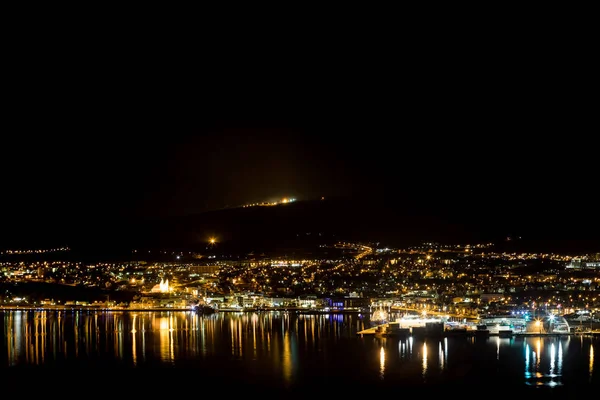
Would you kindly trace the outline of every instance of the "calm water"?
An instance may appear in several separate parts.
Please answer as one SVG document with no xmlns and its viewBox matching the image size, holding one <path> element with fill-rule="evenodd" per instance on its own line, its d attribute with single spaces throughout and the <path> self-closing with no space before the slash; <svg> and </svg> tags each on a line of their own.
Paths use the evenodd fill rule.
<svg viewBox="0 0 600 400">
<path fill-rule="evenodd" d="M 15 391 L 38 389 L 44 391 L 60 382 L 62 390 L 78 387 L 120 393 L 127 389 L 132 393 L 170 393 L 177 388 L 200 390 L 211 387 L 226 394 L 236 390 L 245 391 L 260 390 L 265 394 L 283 391 L 304 396 L 314 394 L 346 394 L 366 390 L 402 392 L 407 389 L 461 391 L 467 396 L 472 392 L 493 394 L 500 390 L 540 390 L 556 393 L 570 389 L 581 391 L 600 384 L 600 367 L 593 354 L 600 351 L 600 340 L 577 337 L 554 338 L 474 339 L 463 338 L 417 339 L 377 338 L 372 336 L 358 337 L 355 332 L 369 326 L 369 321 L 355 314 L 341 315 L 305 315 L 281 312 L 265 313 L 226 313 L 202 316 L 189 312 L 49 312 L 14 311 L 0 313 L 0 356 L 4 379 L 15 379 Z"/>
</svg>

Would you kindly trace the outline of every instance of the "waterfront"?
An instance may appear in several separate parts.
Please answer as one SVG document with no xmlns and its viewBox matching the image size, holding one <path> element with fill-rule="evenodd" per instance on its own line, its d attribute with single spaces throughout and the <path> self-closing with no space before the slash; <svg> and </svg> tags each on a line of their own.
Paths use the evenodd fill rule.
<svg viewBox="0 0 600 400">
<path fill-rule="evenodd" d="M 0 353 L 3 375 L 40 381 L 60 375 L 62 383 L 69 385 L 103 385 L 103 379 L 123 380 L 131 384 L 144 379 L 157 384 L 145 389 L 139 383 L 128 387 L 152 393 L 169 390 L 180 384 L 200 388 L 201 383 L 216 385 L 226 393 L 232 390 L 281 390 L 296 394 L 317 390 L 321 393 L 346 393 L 363 388 L 386 390 L 458 388 L 466 394 L 494 390 L 498 387 L 539 388 L 557 393 L 565 389 L 582 390 L 600 383 L 594 351 L 598 351 L 600 340 L 582 336 L 509 338 L 391 338 L 356 335 L 357 332 L 370 326 L 368 318 L 358 314 L 328 314 L 312 315 L 289 312 L 195 314 L 188 311 L 137 312 L 65 311 L 12 311 L 0 313 L 2 338 Z"/>
</svg>

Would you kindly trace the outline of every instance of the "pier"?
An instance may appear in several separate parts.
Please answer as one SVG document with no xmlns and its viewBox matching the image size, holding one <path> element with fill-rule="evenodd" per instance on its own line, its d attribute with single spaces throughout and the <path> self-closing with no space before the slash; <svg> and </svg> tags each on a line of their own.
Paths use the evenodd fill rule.
<svg viewBox="0 0 600 400">
<path fill-rule="evenodd" d="M 498 333 L 492 333 L 488 331 L 461 329 L 449 329 L 438 331 L 428 332 L 421 327 L 406 328 L 402 333 L 394 332 L 388 332 L 389 323 L 379 325 L 356 332 L 358 336 L 371 335 L 386 337 L 409 336 L 430 337 L 495 337 L 512 338 L 535 337 L 565 337 L 569 336 L 600 337 L 600 329 L 584 332 L 554 332 L 520 332 L 502 331 Z"/>
</svg>

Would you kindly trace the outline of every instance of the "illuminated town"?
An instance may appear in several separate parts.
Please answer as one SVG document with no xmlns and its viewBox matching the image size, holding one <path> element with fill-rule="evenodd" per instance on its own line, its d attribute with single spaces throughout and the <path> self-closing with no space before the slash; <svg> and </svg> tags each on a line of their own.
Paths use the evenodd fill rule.
<svg viewBox="0 0 600 400">
<path fill-rule="evenodd" d="M 487 37 L 444 16 L 461 38 L 422 25 L 404 41 L 377 28 L 377 40 L 365 40 L 363 23 L 338 17 L 360 34 L 343 46 L 349 30 L 329 29 L 333 36 L 317 35 L 319 47 L 304 40 L 314 29 L 304 21 L 293 41 L 257 24 L 238 33 L 231 17 L 213 27 L 202 22 L 189 31 L 166 29 L 160 19 L 136 18 L 148 27 L 123 29 L 110 19 L 86 35 L 87 20 L 73 29 L 41 12 L 39 22 L 30 11 L 8 38 L 4 130 L 0 160 L 0 367 L 5 398 L 167 398 L 182 395 L 286 400 L 478 396 L 579 398 L 600 388 L 600 216 L 598 204 L 598 142 L 589 129 L 597 124 L 588 88 L 596 81 L 587 32 L 563 27 L 555 18 L 535 18 L 556 28 L 520 27 L 506 18 Z M 179 44 L 187 37 L 195 38 L 193 46 Z M 251 41 L 251 32 L 269 33 Z M 393 36 L 395 47 L 381 43 Z M 175 31 L 175 41 L 164 36 Z"/>
<path fill-rule="evenodd" d="M 318 248 L 318 258 L 303 259 L 261 256 L 227 257 L 219 255 L 214 245 L 212 255 L 203 256 L 190 252 L 155 251 L 172 260 L 158 262 L 139 259 L 118 263 L 91 263 L 56 261 L 10 261 L 5 258 L 0 264 L 0 282 L 5 289 L 0 297 L 1 306 L 6 309 L 49 309 L 188 310 L 203 306 L 218 312 L 289 310 L 309 312 L 366 312 L 403 310 L 432 315 L 446 315 L 457 320 L 475 320 L 489 314 L 549 315 L 564 316 L 576 330 L 593 329 L 593 322 L 600 322 L 600 254 L 569 255 L 495 252 L 493 243 L 451 246 L 429 243 L 405 249 L 380 248 L 370 244 L 339 242 L 332 245 L 323 245 Z M 53 298 L 38 289 L 29 293 L 23 291 L 27 284 L 89 289 L 90 293 L 63 290 Z M 133 250 L 134 255 L 148 252 Z M 209 238 L 210 244 L 216 244 L 215 238 Z M 11 255 L 21 253 L 7 251 Z"/>
</svg>

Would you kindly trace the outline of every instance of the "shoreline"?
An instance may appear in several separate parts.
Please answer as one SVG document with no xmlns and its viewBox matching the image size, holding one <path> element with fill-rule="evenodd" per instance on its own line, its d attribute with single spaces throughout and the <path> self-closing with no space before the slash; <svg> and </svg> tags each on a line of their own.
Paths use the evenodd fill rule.
<svg viewBox="0 0 600 400">
<path fill-rule="evenodd" d="M 4 307 L 0 306 L 0 312 L 11 311 L 79 311 L 112 312 L 158 312 L 165 311 L 188 312 L 196 312 L 203 313 L 202 311 L 189 308 L 113 308 L 83 307 L 80 306 L 72 307 Z M 295 308 L 273 308 L 271 309 L 215 309 L 211 312 L 218 313 L 246 313 L 269 312 L 296 312 L 304 314 L 359 314 L 363 311 L 357 310 L 311 310 Z"/>
</svg>

